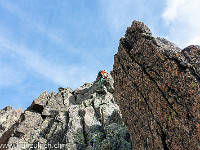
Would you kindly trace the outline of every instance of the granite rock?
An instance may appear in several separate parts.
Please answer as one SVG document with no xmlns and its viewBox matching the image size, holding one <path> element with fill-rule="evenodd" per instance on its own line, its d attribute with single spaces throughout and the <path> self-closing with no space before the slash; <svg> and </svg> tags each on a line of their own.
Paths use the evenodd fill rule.
<svg viewBox="0 0 200 150">
<path fill-rule="evenodd" d="M 0 136 L 2 144 L 7 144 L 7 149 L 17 148 L 24 149 L 62 149 L 77 150 L 92 149 L 99 150 L 107 146 L 111 149 L 119 149 L 117 150 L 131 149 L 130 137 L 126 127 L 122 121 L 121 114 L 118 106 L 115 102 L 113 96 L 113 80 L 110 75 L 100 84 L 98 84 L 99 77 L 92 83 L 87 83 L 73 91 L 71 88 L 59 88 L 58 93 L 54 92 L 47 93 L 45 90 L 37 99 L 35 99 L 32 103 L 24 112 L 18 110 L 18 115 L 14 117 L 13 115 L 15 112 L 10 106 L 0 111 L 1 118 L 0 122 L 1 132 Z M 7 124 L 11 124 L 6 129 Z M 111 134 L 112 131 L 116 134 Z M 21 118 L 19 122 L 15 123 Z M 10 117 L 6 117 L 9 115 L 10 113 Z M 8 131 L 12 129 L 12 132 Z"/>
<path fill-rule="evenodd" d="M 192 45 L 182 50 L 179 47 L 163 38 L 154 38 L 150 30 L 143 22 L 133 21 L 132 26 L 128 27 L 124 38 L 121 37 L 118 51 L 114 58 L 114 63 L 112 75 L 114 79 L 114 98 L 119 106 L 123 116 L 123 120 L 128 127 L 129 132 L 131 136 L 132 145 L 132 149 L 196 149 L 200 148 L 199 142 L 200 132 L 200 110 L 199 106 L 200 98 L 200 47 L 198 46 Z"/>
</svg>

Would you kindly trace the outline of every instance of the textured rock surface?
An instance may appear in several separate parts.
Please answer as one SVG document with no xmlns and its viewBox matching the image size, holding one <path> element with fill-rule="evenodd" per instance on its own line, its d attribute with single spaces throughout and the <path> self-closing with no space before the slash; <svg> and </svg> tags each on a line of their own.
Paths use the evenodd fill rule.
<svg viewBox="0 0 200 150">
<path fill-rule="evenodd" d="M 196 149 L 200 148 L 199 142 L 200 132 L 200 107 L 199 109 L 200 101 L 200 47 L 196 46 L 190 46 L 182 50 L 172 43 L 162 38 L 154 38 L 149 28 L 143 22 L 134 21 L 131 27 L 128 27 L 124 38 L 121 38 L 117 54 L 115 55 L 113 72 L 112 74 L 114 78 L 114 89 L 115 87 L 114 98 L 119 105 L 122 113 L 123 119 L 128 127 L 131 136 L 133 149 Z"/>
<path fill-rule="evenodd" d="M 0 110 L 0 143 L 6 143 L 9 138 L 11 135 L 12 133 L 13 135 L 14 130 L 18 124 L 19 124 L 21 120 L 21 116 L 24 111 L 21 109 L 14 110 L 11 106 L 8 106 L 4 108 L 5 109 Z"/>
<path fill-rule="evenodd" d="M 60 88 L 58 93 L 53 92 L 47 93 L 45 90 L 38 98 L 34 100 L 30 107 L 25 111 L 16 111 L 9 107 L 2 109 L 0 115 L 3 116 L 0 121 L 1 133 L 1 144 L 7 143 L 8 145 L 17 146 L 23 149 L 33 148 L 34 149 L 44 149 L 45 147 L 51 149 L 57 149 L 55 148 L 73 150 L 96 149 L 94 150 L 103 149 L 109 149 L 118 150 L 131 149 L 131 144 L 130 137 L 127 131 L 126 127 L 122 121 L 118 105 L 115 104 L 113 97 L 113 80 L 111 75 L 100 84 L 98 84 L 98 79 L 92 83 L 87 83 L 73 91 L 71 88 Z M 14 118 L 13 116 L 14 112 L 18 114 Z M 12 129 L 12 132 L 8 131 Z"/>
</svg>

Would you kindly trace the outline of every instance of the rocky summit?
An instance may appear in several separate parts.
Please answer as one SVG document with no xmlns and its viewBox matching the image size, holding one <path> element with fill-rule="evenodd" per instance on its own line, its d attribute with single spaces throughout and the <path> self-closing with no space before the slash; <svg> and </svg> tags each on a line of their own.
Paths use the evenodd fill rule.
<svg viewBox="0 0 200 150">
<path fill-rule="evenodd" d="M 178 150 L 193 150 L 200 149 L 200 47 L 193 45 L 189 46 L 182 50 L 177 46 L 163 38 L 157 38 L 153 37 L 151 31 L 143 22 L 133 21 L 132 26 L 127 28 L 125 37 L 121 38 L 117 54 L 114 57 L 113 72 L 102 83 L 98 84 L 99 77 L 92 83 L 87 83 L 73 91 L 71 88 L 59 88 L 59 92 L 44 92 L 24 111 L 20 109 L 15 110 L 10 106 L 0 110 L 0 149 L 57 149 L 80 150 L 165 150 L 173 149 Z"/>
<path fill-rule="evenodd" d="M 131 143 L 129 134 L 125 125 L 122 121 L 120 111 L 118 106 L 115 102 L 113 96 L 114 89 L 113 86 L 113 80 L 110 75 L 100 84 L 98 84 L 99 77 L 94 83 L 87 83 L 73 91 L 71 88 L 59 88 L 59 93 L 52 92 L 48 93 L 45 91 L 24 111 L 21 109 L 15 110 L 10 106 L 5 108 L 0 111 L 0 137 L 1 149 L 44 149 L 50 149 L 89 150 L 93 149 L 98 150 L 131 150 Z"/>
<path fill-rule="evenodd" d="M 164 149 L 188 150 L 200 149 L 200 47 L 198 46 L 192 45 L 182 50 L 179 47 L 163 38 L 157 38 L 153 37 L 151 31 L 143 22 L 133 21 L 132 26 L 127 28 L 125 37 L 120 39 L 118 51 L 114 58 L 113 74 L 114 82 L 114 98 L 119 105 L 125 123 L 128 127 L 132 143 L 132 149 L 136 150 L 141 149 L 153 149 L 157 150 Z"/>
</svg>

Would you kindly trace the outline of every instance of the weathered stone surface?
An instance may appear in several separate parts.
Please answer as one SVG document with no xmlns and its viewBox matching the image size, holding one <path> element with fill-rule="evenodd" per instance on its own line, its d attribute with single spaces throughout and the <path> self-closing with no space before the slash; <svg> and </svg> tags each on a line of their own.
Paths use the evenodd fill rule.
<svg viewBox="0 0 200 150">
<path fill-rule="evenodd" d="M 73 90 L 70 88 L 61 88 L 60 86 L 59 91 L 63 97 L 64 101 L 64 105 L 69 106 L 70 104 L 74 104 L 75 102 L 75 98 L 73 94 Z"/>
<path fill-rule="evenodd" d="M 2 139 L 7 138 L 2 142 L 16 147 L 16 142 L 21 149 L 58 149 L 56 148 L 73 150 L 80 149 L 80 150 L 87 149 L 93 149 L 97 150 L 104 149 L 117 149 L 122 150 L 127 149 L 131 149 L 131 144 L 129 135 L 126 128 L 123 123 L 121 117 L 121 113 L 118 106 L 115 102 L 113 96 L 113 80 L 110 75 L 100 84 L 98 84 L 99 77 L 92 83 L 87 83 L 73 91 L 71 88 L 64 88 L 60 87 L 58 93 L 54 92 L 47 93 L 45 90 L 38 98 L 34 100 L 30 107 L 23 113 L 20 114 L 17 118 L 21 117 L 21 120 L 12 130 L 8 137 L 1 134 Z M 8 107 L 1 111 L 1 116 L 6 111 L 13 111 L 13 108 Z M 0 122 L 8 122 L 7 118 L 2 118 Z M 3 127 L 1 131 L 6 131 Z"/>
<path fill-rule="evenodd" d="M 15 110 L 10 106 L 5 107 L 4 109 L 0 110 L 0 143 L 6 143 L 9 138 L 10 138 L 11 134 L 13 134 L 14 130 L 16 127 L 21 121 L 22 120 L 21 115 L 22 115 L 24 111 L 23 110 L 19 108 L 20 109 Z"/>
<path fill-rule="evenodd" d="M 28 109 L 38 111 L 40 113 L 42 113 L 43 110 L 46 105 L 46 104 L 48 100 L 48 95 L 47 91 L 44 91 L 38 98 L 33 101 L 31 105 L 27 110 L 30 110 Z"/>
<path fill-rule="evenodd" d="M 114 123 L 112 124 L 111 124 L 105 127 L 106 137 L 106 139 L 104 139 L 101 145 L 101 149 L 109 149 L 124 150 L 131 149 L 131 146 L 130 135 L 129 135 L 125 125 L 123 124 L 120 125 L 120 126 L 115 123 Z M 120 136 L 120 140 L 119 138 Z"/>
<path fill-rule="evenodd" d="M 200 71 L 200 50 L 199 46 L 190 46 L 182 50 L 172 43 L 164 39 L 152 37 L 150 29 L 142 22 L 134 21 L 129 29 L 128 27 L 124 38 L 121 38 L 117 54 L 115 55 L 114 66 L 112 74 L 114 78 L 114 98 L 119 105 L 122 113 L 123 119 L 128 127 L 131 136 L 133 149 L 196 149 L 200 148 L 199 142 L 200 132 L 200 123 L 199 125 L 200 113 L 199 103 L 200 97 Z"/>
</svg>

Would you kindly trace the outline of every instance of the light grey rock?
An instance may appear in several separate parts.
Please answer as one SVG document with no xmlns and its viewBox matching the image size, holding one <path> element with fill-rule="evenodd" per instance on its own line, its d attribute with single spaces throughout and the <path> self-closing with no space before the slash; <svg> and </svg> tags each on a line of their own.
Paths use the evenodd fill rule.
<svg viewBox="0 0 200 150">
<path fill-rule="evenodd" d="M 70 88 L 64 88 L 60 87 L 59 90 L 59 91 L 61 94 L 63 98 L 64 104 L 65 106 L 69 106 L 71 104 L 75 104 L 75 98 L 73 94 L 73 90 Z"/>
<path fill-rule="evenodd" d="M 85 144 L 84 134 L 83 125 L 83 121 L 81 115 L 80 117 L 80 112 L 81 110 L 79 105 L 73 105 L 69 107 L 69 119 L 68 130 L 66 134 L 66 142 L 69 147 L 68 148 L 72 149 L 76 149 L 85 148 L 86 145 Z"/>
<path fill-rule="evenodd" d="M 5 109 L 0 110 L 0 144 L 5 143 L 10 137 L 12 133 L 13 135 L 14 130 L 19 123 L 20 123 L 22 119 L 21 120 L 21 115 L 25 112 L 20 108 L 16 110 L 14 110 L 12 106 L 8 106 L 4 108 Z"/>
<path fill-rule="evenodd" d="M 88 133 L 90 132 L 90 127 L 95 126 L 101 126 L 101 124 L 99 120 L 98 121 L 98 117 L 96 113 L 94 108 L 91 106 L 87 107 L 84 109 L 84 118 L 85 132 Z"/>
<path fill-rule="evenodd" d="M 21 122 L 15 126 L 11 135 L 7 137 L 7 144 L 18 143 L 28 143 L 35 144 L 36 147 L 40 143 L 41 145 L 34 149 L 55 149 L 54 145 L 58 143 L 63 146 L 59 148 L 72 150 L 81 149 L 101 149 L 107 146 L 115 149 L 120 148 L 119 143 L 123 148 L 132 149 L 126 144 L 130 145 L 130 139 L 125 138 L 124 135 L 120 136 L 120 134 L 115 134 L 113 141 L 110 131 L 117 132 L 117 131 L 121 132 L 124 128 L 124 132 L 128 134 L 126 127 L 122 124 L 121 114 L 118 106 L 115 102 L 113 96 L 113 79 L 109 74 L 100 85 L 98 83 L 99 77 L 92 83 L 87 83 L 73 91 L 71 88 L 66 88 L 60 87 L 58 93 L 54 92 L 50 92 L 49 94 L 45 91 L 36 99 L 33 102 L 21 116 Z M 1 117 L 0 122 L 2 128 L 3 126 L 3 122 L 8 122 L 8 117 Z M 2 115 L 6 112 L 13 112 L 12 107 L 7 107 L 6 110 L 1 110 Z M 20 149 L 31 149 L 33 145 L 28 146 L 30 147 L 23 147 Z M 45 147 L 46 143 L 50 144 L 49 147 Z M 1 139 L 6 136 L 1 135 Z"/>
</svg>

